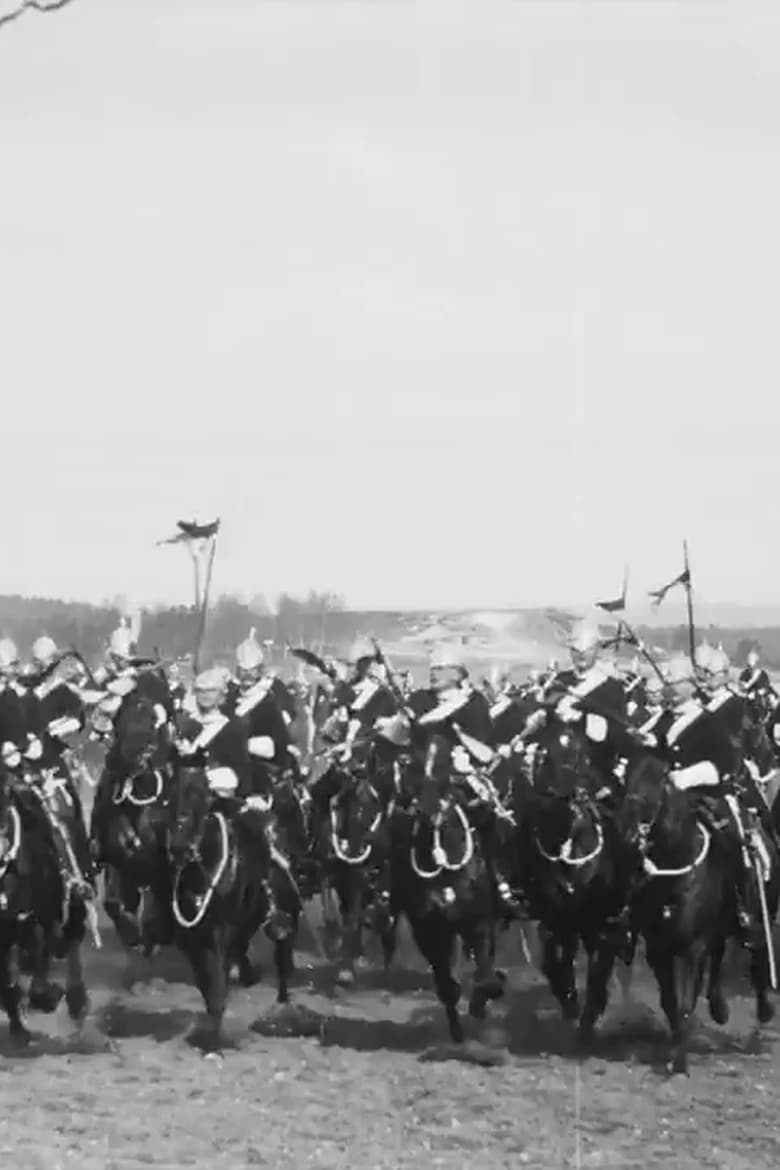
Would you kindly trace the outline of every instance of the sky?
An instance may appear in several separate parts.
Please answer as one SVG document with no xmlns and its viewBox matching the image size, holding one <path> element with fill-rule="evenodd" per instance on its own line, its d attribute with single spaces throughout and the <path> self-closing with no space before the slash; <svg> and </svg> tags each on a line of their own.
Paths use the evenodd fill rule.
<svg viewBox="0 0 780 1170">
<path fill-rule="evenodd" d="M 777 326 L 780 301 L 780 13 L 776 3 L 484 0 L 77 0 L 58 14 L 26 16 L 0 29 L 0 359 L 4 481 L 0 591 L 97 600 L 121 594 L 138 603 L 191 601 L 191 570 L 183 549 L 155 547 L 181 519 L 223 520 L 213 589 L 247 595 L 329 588 L 368 608 L 571 605 L 616 592 L 627 561 L 640 594 L 680 572 L 682 537 L 689 539 L 696 589 L 717 600 L 765 604 L 777 599 Z"/>
</svg>

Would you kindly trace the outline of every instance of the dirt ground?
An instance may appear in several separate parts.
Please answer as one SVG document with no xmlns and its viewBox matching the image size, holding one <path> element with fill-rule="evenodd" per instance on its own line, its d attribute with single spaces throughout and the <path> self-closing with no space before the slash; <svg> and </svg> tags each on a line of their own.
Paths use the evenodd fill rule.
<svg viewBox="0 0 780 1170">
<path fill-rule="evenodd" d="M 664 1031 L 653 986 L 641 962 L 626 1003 L 617 984 L 596 1054 L 583 1062 L 539 974 L 520 960 L 516 939 L 511 942 L 510 992 L 481 1037 L 506 1063 L 488 1066 L 453 1058 L 442 1016 L 411 948 L 404 944 L 389 993 L 383 975 L 373 968 L 362 971 L 355 991 L 333 993 L 328 971 L 304 951 L 297 952 L 296 1002 L 308 1009 L 306 1037 L 267 1034 L 275 1030 L 272 973 L 262 943 L 263 981 L 251 990 L 233 990 L 228 1029 L 235 1046 L 207 1058 L 187 1042 L 201 1005 L 175 952 L 156 958 L 149 981 L 128 994 L 121 987 L 123 961 L 108 927 L 103 951 L 87 950 L 94 1035 L 77 1042 L 70 1034 L 64 1005 L 54 1017 L 31 1016 L 37 1042 L 22 1056 L 10 1051 L 4 1024 L 0 1026 L 0 1164 L 24 1170 L 111 1170 L 268 1167 L 400 1170 L 445 1166 L 448 1170 L 583 1167 L 761 1170 L 780 1164 L 775 1095 L 780 1058 L 780 1036 L 773 1026 L 757 1035 L 745 984 L 734 985 L 730 1026 L 718 1030 L 700 1006 L 689 1078 L 668 1079 L 664 1071 Z M 263 1035 L 250 1028 L 260 1018 Z"/>
</svg>

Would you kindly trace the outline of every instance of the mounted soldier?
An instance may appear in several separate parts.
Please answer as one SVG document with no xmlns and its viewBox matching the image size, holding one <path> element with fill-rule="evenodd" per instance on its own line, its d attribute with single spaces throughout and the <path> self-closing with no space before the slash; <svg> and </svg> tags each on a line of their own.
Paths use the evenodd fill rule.
<svg viewBox="0 0 780 1170">
<path fill-rule="evenodd" d="M 754 647 L 748 654 L 745 668 L 739 673 L 738 682 L 743 691 L 751 698 L 770 698 L 776 702 L 779 696 L 773 686 L 766 670 L 760 663 L 760 655 L 758 647 Z"/>
<path fill-rule="evenodd" d="M 228 683 L 222 708 L 223 713 L 245 720 L 250 738 L 250 752 L 257 772 L 255 790 L 271 792 L 271 774 L 268 770 L 280 771 L 297 768 L 295 758 L 291 751 L 288 719 L 283 705 L 288 699 L 287 689 L 278 678 L 267 671 L 263 649 L 257 641 L 253 629 L 247 639 L 238 646 L 236 653 L 236 678 Z"/>
<path fill-rule="evenodd" d="M 153 703 L 158 728 L 167 723 L 172 725 L 176 714 L 173 697 L 162 668 L 138 658 L 134 634 L 127 622 L 123 620 L 111 635 L 104 664 L 94 673 L 95 680 L 105 691 L 98 705 L 107 728 L 116 727 L 117 719 L 125 698 L 132 693 Z M 111 803 L 113 788 L 122 778 L 116 743 L 112 741 L 107 754 L 104 767 L 95 790 L 90 831 L 97 864 L 102 865 L 100 842 Z"/>
<path fill-rule="evenodd" d="M 584 621 L 569 643 L 571 662 L 569 667 L 559 671 L 545 684 L 545 699 L 548 703 L 559 697 L 554 709 L 555 715 L 566 722 L 583 724 L 591 763 L 598 771 L 600 778 L 612 789 L 615 783 L 615 769 L 620 753 L 620 737 L 618 729 L 626 717 L 626 697 L 623 683 L 609 663 L 599 659 L 601 640 L 598 627 Z"/>
<path fill-rule="evenodd" d="M 695 674 L 686 678 L 680 665 L 665 689 L 661 709 L 639 730 L 646 744 L 663 752 L 670 761 L 672 782 L 677 789 L 694 793 L 699 807 L 713 833 L 722 833 L 737 851 L 741 852 L 746 832 L 746 813 L 755 812 L 766 833 L 773 833 L 768 811 L 749 773 L 743 766 L 743 746 L 734 725 L 735 710 L 744 700 L 728 686 L 730 662 L 722 648 L 715 649 L 704 643 L 695 650 Z M 742 883 L 737 881 L 738 923 L 745 932 L 754 925 L 747 911 Z"/>
<path fill-rule="evenodd" d="M 272 793 L 268 773 L 255 766 L 257 760 L 272 759 L 277 746 L 270 735 L 254 735 L 248 715 L 225 714 L 229 676 L 221 669 L 215 668 L 201 673 L 193 684 L 194 710 L 182 719 L 175 749 L 184 763 L 196 757 L 202 759 L 214 797 L 229 797 L 237 800 L 236 825 L 253 843 L 269 853 L 272 863 L 271 880 L 265 883 L 270 909 L 265 928 L 270 935 L 289 928 L 288 916 L 279 910 L 275 890 L 275 871 L 288 869 L 287 859 L 280 855 L 274 836 L 271 819 Z M 286 871 L 281 877 L 281 881 L 289 882 Z M 243 661 L 249 666 L 248 655 Z"/>
<path fill-rule="evenodd" d="M 0 641 L 0 751 L 3 763 L 21 803 L 45 823 L 56 858 L 67 903 L 73 893 L 86 905 L 94 899 L 93 873 L 79 796 L 63 758 L 67 737 L 83 725 L 82 707 L 77 695 L 63 683 L 56 680 L 44 689 L 21 685 L 19 656 L 15 645 L 9 638 Z M 36 646 L 42 660 L 53 662 L 50 644 L 44 643 Z M 93 913 L 87 915 L 94 935 L 98 937 Z"/>
<path fill-rule="evenodd" d="M 43 634 L 32 646 L 32 667 L 35 672 L 27 678 L 28 694 L 27 705 L 29 729 L 41 751 L 35 767 L 48 777 L 51 798 L 47 802 L 47 811 L 57 822 L 56 842 L 72 883 L 85 897 L 94 898 L 94 874 L 82 804 L 71 766 L 72 740 L 84 728 L 86 721 L 85 705 L 79 690 L 59 673 L 58 667 L 63 658 L 52 638 Z M 62 789 L 58 798 L 54 800 L 54 787 Z"/>
<path fill-rule="evenodd" d="M 376 647 L 363 638 L 355 641 L 345 657 L 347 677 L 336 682 L 331 700 L 332 713 L 323 729 L 323 737 L 330 745 L 333 759 L 343 768 L 349 765 L 358 738 L 364 740 L 376 730 L 383 729 L 387 720 L 392 718 L 398 711 L 398 701 L 387 681 L 386 669 L 378 658 Z M 315 820 L 326 816 L 329 802 L 340 788 L 343 774 L 330 766 L 325 772 L 311 782 L 309 788 Z"/>
<path fill-rule="evenodd" d="M 504 874 L 499 869 L 494 846 L 499 812 L 495 789 L 482 773 L 496 758 L 496 738 L 488 700 L 481 691 L 472 686 L 461 648 L 454 644 L 442 644 L 433 649 L 430 659 L 429 686 L 412 692 L 408 700 L 408 708 L 413 717 L 410 726 L 411 743 L 420 750 L 426 750 L 430 733 L 441 736 L 449 746 L 452 771 L 469 790 L 469 803 L 479 807 L 484 825 L 485 859 L 503 911 L 508 916 L 515 916 L 521 909 Z"/>
<path fill-rule="evenodd" d="M 274 673 L 268 669 L 263 649 L 256 637 L 256 630 L 253 626 L 246 639 L 236 648 L 235 667 L 236 675 L 228 684 L 225 701 L 225 710 L 231 710 L 240 702 L 245 704 L 252 701 L 251 695 L 257 693 L 261 699 L 267 693 L 288 729 L 296 713 L 295 698 L 288 686 Z M 289 736 L 285 750 L 289 752 Z"/>
</svg>

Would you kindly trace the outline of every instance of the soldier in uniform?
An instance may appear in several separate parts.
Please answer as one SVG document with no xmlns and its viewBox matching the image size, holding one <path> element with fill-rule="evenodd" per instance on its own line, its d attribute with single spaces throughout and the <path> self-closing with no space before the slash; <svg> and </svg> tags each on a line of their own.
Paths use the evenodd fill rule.
<svg viewBox="0 0 780 1170">
<path fill-rule="evenodd" d="M 15 767 L 28 752 L 34 737 L 30 729 L 30 701 L 29 692 L 20 679 L 21 668 L 18 651 L 14 642 L 8 638 L 2 638 L 0 642 L 0 756 L 6 764 L 10 759 L 16 761 Z"/>
<path fill-rule="evenodd" d="M 0 753 L 14 785 L 28 808 L 34 807 L 45 819 L 66 890 L 72 890 L 88 904 L 94 899 L 93 873 L 79 797 L 62 757 L 68 735 L 78 731 L 82 724 L 81 705 L 77 696 L 62 682 L 53 680 L 46 688 L 32 680 L 28 687 L 19 683 L 20 666 L 18 653 L 12 640 L 4 639 L 0 643 Z M 29 769 L 27 782 L 22 781 L 26 763 Z M 89 915 L 90 928 L 95 930 L 94 915 Z M 49 651 L 50 646 L 36 646 L 39 651 Z"/>
<path fill-rule="evenodd" d="M 398 709 L 397 699 L 387 683 L 385 667 L 378 661 L 376 648 L 364 639 L 358 639 L 348 652 L 347 661 L 350 671 L 348 679 L 337 683 L 332 700 L 335 709 L 322 733 L 337 750 L 332 754 L 342 767 L 350 763 L 356 741 L 384 728 L 387 720 L 394 716 Z M 314 817 L 318 820 L 326 815 L 329 803 L 339 790 L 343 778 L 336 769 L 329 769 L 309 785 Z"/>
<path fill-rule="evenodd" d="M 615 785 L 615 769 L 620 753 L 622 740 L 620 726 L 626 715 L 626 697 L 622 682 L 606 662 L 598 661 L 601 642 L 598 627 L 584 622 L 569 643 L 571 666 L 561 670 L 545 685 L 545 697 L 548 702 L 560 694 L 554 713 L 565 721 L 582 725 L 588 742 L 588 752 L 591 763 L 598 772 L 600 778 L 612 790 Z"/>
<path fill-rule="evenodd" d="M 105 664 L 94 673 L 95 681 L 104 688 L 104 696 L 100 702 L 100 708 L 104 715 L 111 718 L 115 727 L 124 701 L 129 694 L 137 694 L 153 704 L 159 728 L 166 723 L 173 724 L 176 712 L 173 699 L 164 672 L 139 664 L 132 632 L 127 623 L 123 621 L 110 637 Z M 99 867 L 102 862 L 100 845 L 114 787 L 121 777 L 117 746 L 114 741 L 109 748 L 101 775 L 95 790 L 90 831 L 95 859 Z"/>
<path fill-rule="evenodd" d="M 288 869 L 288 862 L 280 854 L 274 838 L 270 813 L 272 799 L 268 784 L 253 765 L 253 759 L 269 758 L 274 745 L 270 736 L 254 735 L 247 717 L 224 712 L 228 680 L 224 671 L 218 668 L 200 673 L 193 686 L 195 708 L 181 722 L 176 750 L 184 762 L 196 758 L 202 761 L 207 772 L 209 783 L 217 797 L 234 797 L 239 803 L 236 824 L 255 850 L 269 862 L 269 880 L 264 881 L 270 909 L 264 927 L 270 938 L 279 938 L 288 934 L 292 924 L 290 917 L 279 909 L 277 894 L 279 880 L 289 884 L 288 872 L 278 873 Z"/>
<path fill-rule="evenodd" d="M 778 697 L 765 668 L 760 665 L 760 656 L 758 648 L 754 648 L 748 653 L 746 666 L 739 674 L 738 681 L 744 692 L 751 698 L 769 696 L 776 700 Z"/>
<path fill-rule="evenodd" d="M 696 671 L 692 693 L 674 706 L 669 702 L 641 729 L 649 746 L 664 748 L 672 764 L 671 776 L 675 787 L 695 793 L 698 806 L 713 832 L 725 834 L 740 856 L 744 832 L 743 816 L 747 807 L 756 812 L 765 830 L 771 834 L 772 829 L 767 810 L 752 783 L 746 785 L 747 777 L 740 777 L 740 784 L 736 786 L 740 765 L 740 751 L 728 726 L 729 706 L 736 698 L 727 685 L 731 663 L 722 648 L 714 649 L 705 643 L 697 648 L 695 659 Z M 755 925 L 747 911 L 744 891 L 747 874 L 741 873 L 736 886 L 739 926 L 748 933 Z"/>
<path fill-rule="evenodd" d="M 424 751 L 431 731 L 440 735 L 449 743 L 452 768 L 469 787 L 485 815 L 482 833 L 485 850 L 485 861 L 494 884 L 501 907 L 506 916 L 513 917 L 521 912 L 521 906 L 512 893 L 510 885 L 498 865 L 495 848 L 498 813 L 492 789 L 477 772 L 496 759 L 496 739 L 488 701 L 483 693 L 471 685 L 461 648 L 454 644 L 443 644 L 434 648 L 430 660 L 429 686 L 415 691 L 408 697 L 411 743 Z"/>
<path fill-rule="evenodd" d="M 264 652 L 251 630 L 248 638 L 238 646 L 236 653 L 236 680 L 228 686 L 222 711 L 245 720 L 250 734 L 250 752 L 256 764 L 256 790 L 271 791 L 269 767 L 280 771 L 295 768 L 295 759 L 291 751 L 288 719 L 280 702 L 280 695 L 286 696 L 286 687 L 282 693 L 280 680 L 266 671 Z"/>
<path fill-rule="evenodd" d="M 47 805 L 50 813 L 58 822 L 59 834 L 66 837 L 62 850 L 73 882 L 86 897 L 94 897 L 94 872 L 81 798 L 69 762 L 70 750 L 69 743 L 85 726 L 87 712 L 78 689 L 60 676 L 55 667 L 58 654 L 57 646 L 51 638 L 45 635 L 36 640 L 32 648 L 32 663 L 36 673 L 28 678 L 28 717 L 31 732 L 40 745 L 40 769 L 54 779 L 59 791 L 57 799 L 52 798 Z"/>
</svg>

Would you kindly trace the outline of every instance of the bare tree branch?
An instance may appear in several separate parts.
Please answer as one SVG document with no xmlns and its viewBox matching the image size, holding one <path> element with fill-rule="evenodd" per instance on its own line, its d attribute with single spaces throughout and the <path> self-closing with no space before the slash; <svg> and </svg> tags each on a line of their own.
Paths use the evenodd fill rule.
<svg viewBox="0 0 780 1170">
<path fill-rule="evenodd" d="M 6 14 L 0 15 L 0 27 L 19 19 L 26 11 L 36 11 L 40 13 L 45 13 L 61 9 L 73 2 L 73 0 L 22 0 L 17 8 Z"/>
</svg>

